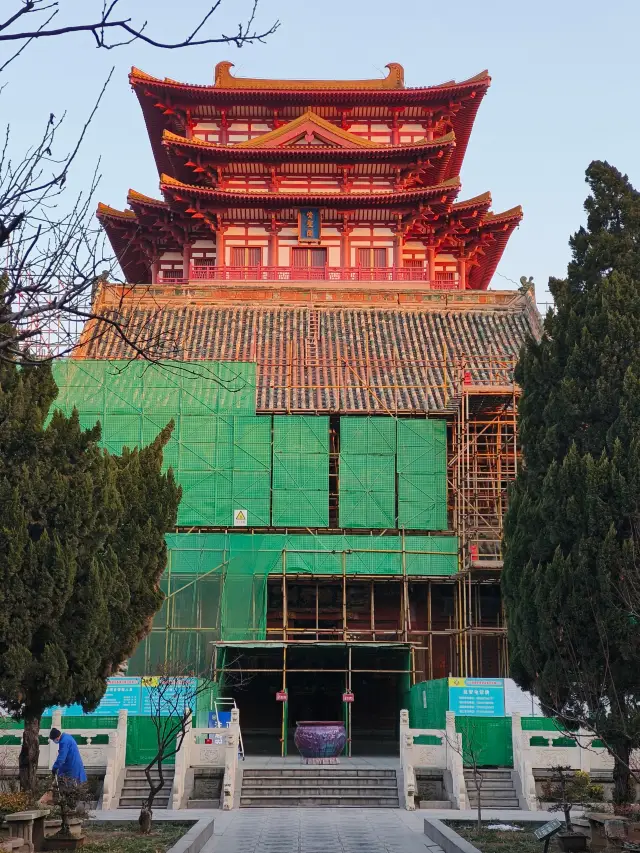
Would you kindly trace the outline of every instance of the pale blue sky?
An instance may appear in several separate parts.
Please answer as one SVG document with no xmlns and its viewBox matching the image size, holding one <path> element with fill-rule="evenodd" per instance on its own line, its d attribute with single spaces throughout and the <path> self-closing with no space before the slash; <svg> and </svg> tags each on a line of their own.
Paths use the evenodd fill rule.
<svg viewBox="0 0 640 853">
<path fill-rule="evenodd" d="M 492 287 L 512 287 L 507 280 L 533 274 L 541 300 L 549 275 L 563 275 L 568 258 L 568 237 L 583 220 L 584 170 L 592 159 L 608 159 L 640 186 L 638 86 L 640 82 L 640 0 L 535 0 L 531 2 L 499 0 L 444 0 L 262 0 L 260 14 L 262 25 L 277 17 L 283 24 L 266 44 L 246 47 L 212 46 L 165 52 L 138 43 L 112 52 L 96 50 L 89 35 L 68 36 L 30 47 L 7 71 L 8 85 L 0 96 L 1 118 L 12 120 L 14 139 L 27 141 L 49 114 L 69 111 L 65 134 L 74 139 L 112 64 L 117 67 L 113 80 L 78 161 L 71 189 L 87 183 L 99 155 L 102 175 L 99 200 L 123 208 L 129 186 L 149 195 L 158 195 L 158 180 L 139 106 L 128 85 L 127 73 L 132 63 L 149 73 L 195 83 L 212 83 L 213 67 L 221 59 L 233 60 L 238 76 L 358 78 L 382 75 L 387 61 L 404 64 L 406 85 L 420 86 L 469 77 L 488 67 L 494 81 L 479 111 L 462 172 L 463 199 L 491 189 L 495 211 L 523 204 L 525 221 L 512 238 Z M 156 31 L 181 32 L 211 5 L 209 0 L 125 0 L 139 17 L 149 17 Z M 217 31 L 232 30 L 251 0 L 226 0 L 215 24 Z M 65 16 L 89 16 L 100 0 L 62 0 Z"/>
</svg>

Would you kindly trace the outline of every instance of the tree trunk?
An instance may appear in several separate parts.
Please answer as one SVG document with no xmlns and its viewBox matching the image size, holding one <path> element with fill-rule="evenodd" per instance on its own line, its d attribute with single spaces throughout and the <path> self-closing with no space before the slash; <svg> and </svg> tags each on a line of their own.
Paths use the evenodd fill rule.
<svg viewBox="0 0 640 853">
<path fill-rule="evenodd" d="M 36 715 L 28 714 L 24 720 L 24 729 L 21 749 L 19 757 L 19 775 L 21 791 L 35 792 L 37 784 L 37 771 L 39 755 L 39 733 L 41 721 L 41 713 Z"/>
<path fill-rule="evenodd" d="M 612 747 L 614 760 L 613 777 L 614 786 L 613 791 L 613 800 L 614 804 L 627 804 L 635 801 L 635 797 L 632 790 L 631 779 L 631 774 L 629 768 L 631 753 L 631 749 L 627 742 L 617 743 Z"/>
</svg>

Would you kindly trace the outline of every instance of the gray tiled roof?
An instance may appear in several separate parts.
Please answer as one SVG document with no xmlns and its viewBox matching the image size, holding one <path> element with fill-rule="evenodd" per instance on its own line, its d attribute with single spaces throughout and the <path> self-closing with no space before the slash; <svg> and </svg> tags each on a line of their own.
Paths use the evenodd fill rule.
<svg viewBox="0 0 640 853">
<path fill-rule="evenodd" d="M 278 307 L 177 306 L 129 308 L 126 317 L 130 329 L 144 329 L 146 337 L 157 337 L 178 358 L 189 360 L 256 361 L 258 365 L 257 407 L 259 411 L 408 412 L 442 411 L 448 408 L 463 363 L 472 384 L 504 384 L 510 380 L 511 364 L 527 335 L 536 334 L 531 312 L 523 302 L 517 308 L 470 308 L 446 311 L 394 309 Z M 110 330 L 88 342 L 81 355 L 87 358 L 127 358 L 135 356 L 120 337 Z"/>
</svg>

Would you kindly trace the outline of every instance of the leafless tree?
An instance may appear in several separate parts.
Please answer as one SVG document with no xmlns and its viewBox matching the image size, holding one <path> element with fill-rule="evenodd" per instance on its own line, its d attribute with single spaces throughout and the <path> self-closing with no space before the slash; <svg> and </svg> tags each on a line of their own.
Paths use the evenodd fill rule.
<svg viewBox="0 0 640 853">
<path fill-rule="evenodd" d="M 460 742 L 447 737 L 447 745 L 461 756 L 463 761 L 463 767 L 469 770 L 476 794 L 477 802 L 477 830 L 482 830 L 482 811 L 481 792 L 485 777 L 481 764 L 483 744 L 483 738 L 476 720 L 472 717 L 468 717 L 465 722 L 465 727 Z"/>
<path fill-rule="evenodd" d="M 50 114 L 38 139 L 15 153 L 10 125 L 5 128 L 0 152 L 0 361 L 39 361 L 66 354 L 78 345 L 80 329 L 85 328 L 84 344 L 109 331 L 122 339 L 136 356 L 155 361 L 180 355 L 177 339 L 163 339 L 148 332 L 152 324 L 142 329 L 129 322 L 121 307 L 127 296 L 127 288 L 120 288 L 118 299 L 106 310 L 95 310 L 95 296 L 106 281 L 117 284 L 116 266 L 102 232 L 94 220 L 95 191 L 99 180 L 99 162 L 85 192 L 69 199 L 67 188 L 69 175 L 111 77 L 113 68 L 70 151 L 58 151 L 57 137 L 65 116 Z M 216 15 L 226 0 L 216 0 L 190 29 L 171 39 L 152 31 L 153 21 L 135 20 L 133 0 L 85 0 L 81 20 L 69 16 L 82 14 L 60 0 L 12 0 L 0 16 L 0 42 L 16 48 L 0 65 L 0 89 L 7 68 L 29 46 L 51 38 L 88 34 L 99 48 L 111 49 L 138 41 L 164 50 L 211 44 L 232 44 L 238 47 L 264 40 L 280 26 L 277 20 L 261 28 L 257 23 L 259 0 L 247 0 L 245 18 L 230 35 L 210 31 Z M 16 334 L 7 332 L 10 325 Z"/>
<path fill-rule="evenodd" d="M 143 679 L 143 687 L 147 692 L 149 707 L 149 715 L 156 734 L 156 753 L 145 769 L 145 774 L 149 788 L 149 793 L 143 802 L 139 818 L 140 826 L 143 832 L 149 832 L 151 827 L 154 800 L 166 785 L 164 766 L 168 760 L 176 755 L 181 749 L 190 726 L 192 712 L 196 709 L 197 697 L 211 690 L 213 684 L 209 677 L 196 678 L 186 665 L 179 663 L 170 663 L 161 667 L 159 675 Z M 152 774 L 157 769 L 157 778 Z"/>
</svg>

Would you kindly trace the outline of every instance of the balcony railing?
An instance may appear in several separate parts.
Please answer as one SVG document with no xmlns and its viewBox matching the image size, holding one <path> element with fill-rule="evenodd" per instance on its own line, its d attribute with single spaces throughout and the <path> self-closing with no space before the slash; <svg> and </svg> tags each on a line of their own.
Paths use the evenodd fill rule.
<svg viewBox="0 0 640 853">
<path fill-rule="evenodd" d="M 423 282 L 426 287 L 439 290 L 455 290 L 458 286 L 457 275 L 446 273 L 436 274 L 435 281 L 430 281 L 427 269 L 412 267 L 335 267 L 331 266 L 309 267 L 265 266 L 241 266 L 191 265 L 189 281 L 256 281 L 292 282 L 311 281 L 361 282 Z M 172 270 L 171 277 L 160 275 L 163 281 L 179 281 Z"/>
</svg>

